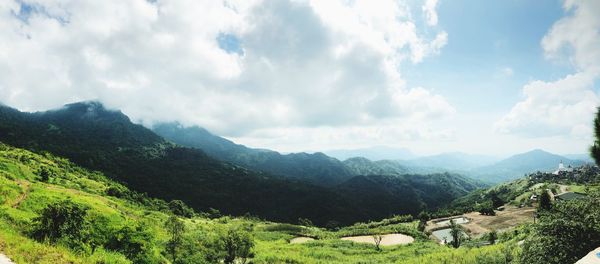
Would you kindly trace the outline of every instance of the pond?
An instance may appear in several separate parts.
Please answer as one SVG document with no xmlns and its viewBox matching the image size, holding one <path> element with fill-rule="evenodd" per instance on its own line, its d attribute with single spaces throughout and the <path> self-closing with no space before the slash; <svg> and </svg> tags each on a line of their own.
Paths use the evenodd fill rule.
<svg viewBox="0 0 600 264">
<path fill-rule="evenodd" d="M 436 230 L 432 232 L 433 236 L 437 238 L 440 242 L 444 242 L 445 240 L 448 244 L 449 243 L 453 241 L 452 235 L 450 233 L 451 228 L 444 228 L 446 229 L 442 229 Z M 463 232 L 463 236 L 467 237 L 466 233 Z"/>
</svg>

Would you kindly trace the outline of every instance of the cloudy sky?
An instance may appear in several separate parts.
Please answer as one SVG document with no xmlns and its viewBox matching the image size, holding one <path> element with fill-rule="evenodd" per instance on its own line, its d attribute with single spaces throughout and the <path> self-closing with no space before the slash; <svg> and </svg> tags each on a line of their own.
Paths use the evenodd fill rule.
<svg viewBox="0 0 600 264">
<path fill-rule="evenodd" d="M 501 1 L 453 0 L 398 1 L 324 0 L 217 1 L 213 0 L 102 0 L 2 0 L 0 4 L 0 102 L 25 111 L 47 110 L 75 101 L 99 100 L 109 107 L 121 110 L 135 121 L 147 125 L 163 121 L 178 121 L 186 125 L 199 125 L 239 143 L 283 151 L 343 149 L 381 145 L 408 148 L 419 155 L 451 151 L 504 155 L 539 148 L 562 154 L 585 152 L 592 139 L 591 125 L 595 109 L 600 103 L 600 1 L 568 0 L 564 1 L 510 0 Z"/>
</svg>

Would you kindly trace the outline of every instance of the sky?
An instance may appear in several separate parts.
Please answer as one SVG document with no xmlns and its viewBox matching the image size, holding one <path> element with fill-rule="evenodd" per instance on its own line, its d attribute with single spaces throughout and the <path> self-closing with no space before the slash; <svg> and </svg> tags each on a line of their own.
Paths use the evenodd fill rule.
<svg viewBox="0 0 600 264">
<path fill-rule="evenodd" d="M 507 155 L 539 148 L 559 154 L 584 153 L 593 140 L 592 123 L 596 109 L 600 104 L 600 1 L 567 0 L 563 1 L 510 0 L 500 1 L 456 0 L 377 0 L 272 0 L 268 1 L 164 0 L 107 0 L 103 1 L 71 0 L 0 0 L 0 102 L 24 111 L 42 111 L 78 101 L 98 100 L 110 108 L 121 110 L 134 121 L 149 126 L 156 123 L 177 121 L 186 126 L 198 125 L 238 143 L 286 152 L 361 148 L 375 146 L 406 148 L 419 155 L 458 151 L 494 155 Z"/>
</svg>

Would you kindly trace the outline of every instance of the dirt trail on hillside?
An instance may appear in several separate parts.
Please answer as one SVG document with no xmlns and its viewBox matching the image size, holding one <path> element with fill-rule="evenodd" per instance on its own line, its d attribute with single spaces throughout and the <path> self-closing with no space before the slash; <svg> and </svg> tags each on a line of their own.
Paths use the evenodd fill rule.
<svg viewBox="0 0 600 264">
<path fill-rule="evenodd" d="M 0 264 L 13 264 L 15 263 L 11 261 L 8 257 L 3 254 L 0 253 Z"/>
<path fill-rule="evenodd" d="M 27 181 L 22 180 L 18 180 L 17 183 L 23 190 L 23 193 L 19 195 L 13 203 L 12 207 L 15 208 L 17 208 L 27 197 L 29 193 L 31 183 Z"/>
</svg>

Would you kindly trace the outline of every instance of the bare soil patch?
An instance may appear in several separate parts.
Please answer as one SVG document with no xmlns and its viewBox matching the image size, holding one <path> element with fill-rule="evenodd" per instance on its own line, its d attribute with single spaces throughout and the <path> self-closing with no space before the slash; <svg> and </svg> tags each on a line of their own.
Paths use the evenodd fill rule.
<svg viewBox="0 0 600 264">
<path fill-rule="evenodd" d="M 394 233 L 396 234 L 390 234 L 382 235 L 382 239 L 380 245 L 383 246 L 388 246 L 405 244 L 409 244 L 414 242 L 414 238 L 410 236 L 402 234 Z M 345 240 L 361 243 L 366 243 L 375 244 L 374 236 L 370 235 L 365 236 L 360 236 L 344 237 L 340 239 Z"/>
<path fill-rule="evenodd" d="M 464 215 L 472 221 L 462 225 L 474 236 L 475 236 L 495 230 L 499 231 L 517 226 L 524 223 L 533 222 L 533 216 L 535 211 L 535 207 L 528 207 L 520 208 L 513 206 L 506 206 L 504 211 L 496 211 L 496 216 L 488 216 L 482 215 L 477 212 L 472 212 Z"/>
<path fill-rule="evenodd" d="M 314 238 L 308 237 L 296 237 L 290 240 L 291 245 L 292 244 L 299 244 L 308 242 L 316 240 Z"/>
</svg>

